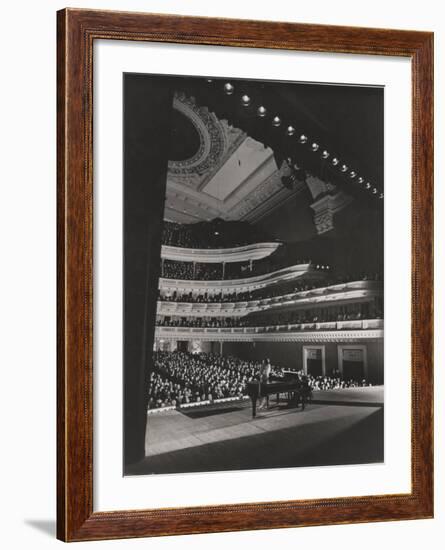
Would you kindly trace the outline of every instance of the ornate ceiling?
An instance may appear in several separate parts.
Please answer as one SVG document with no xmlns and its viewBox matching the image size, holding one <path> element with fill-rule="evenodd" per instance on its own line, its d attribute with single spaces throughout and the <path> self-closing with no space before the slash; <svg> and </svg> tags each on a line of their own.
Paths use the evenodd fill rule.
<svg viewBox="0 0 445 550">
<path fill-rule="evenodd" d="M 165 210 L 165 219 L 180 223 L 191 223 L 211 220 L 218 217 L 227 220 L 243 220 L 256 222 L 280 205 L 298 191 L 298 187 L 291 190 L 282 185 L 281 177 L 286 174 L 286 162 L 278 168 L 272 150 L 248 136 L 241 130 L 232 126 L 225 120 L 220 120 L 205 107 L 198 106 L 193 98 L 187 97 L 183 94 L 176 93 L 174 99 L 175 116 L 173 120 L 174 128 L 172 134 L 171 158 L 178 159 L 169 161 Z"/>
</svg>

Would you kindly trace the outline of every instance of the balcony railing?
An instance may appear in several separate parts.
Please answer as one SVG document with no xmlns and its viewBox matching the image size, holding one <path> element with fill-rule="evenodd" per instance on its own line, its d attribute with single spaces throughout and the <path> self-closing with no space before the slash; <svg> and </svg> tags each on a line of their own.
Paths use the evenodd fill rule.
<svg viewBox="0 0 445 550">
<path fill-rule="evenodd" d="M 224 262 L 229 263 L 249 261 L 254 261 L 265 258 L 273 253 L 283 244 L 279 242 L 262 242 L 236 247 L 212 249 L 199 249 L 162 245 L 161 256 L 164 259 L 185 262 L 212 263 L 220 263 Z"/>
<path fill-rule="evenodd" d="M 155 332 L 155 338 L 184 339 L 190 339 L 194 338 L 219 341 L 242 340 L 248 341 L 261 340 L 262 335 L 269 340 L 285 336 L 298 335 L 311 339 L 318 334 L 324 334 L 348 332 L 348 337 L 367 338 L 383 338 L 384 319 L 368 319 L 366 320 L 355 320 L 313 323 L 306 323 L 252 327 L 216 328 L 176 327 L 169 327 L 157 326 Z"/>
</svg>

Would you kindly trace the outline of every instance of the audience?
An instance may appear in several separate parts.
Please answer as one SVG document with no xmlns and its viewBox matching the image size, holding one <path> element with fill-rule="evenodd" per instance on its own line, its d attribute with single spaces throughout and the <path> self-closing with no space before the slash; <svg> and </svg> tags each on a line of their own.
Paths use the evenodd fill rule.
<svg viewBox="0 0 445 550">
<path fill-rule="evenodd" d="M 185 404 L 216 400 L 229 397 L 240 398 L 246 395 L 246 386 L 249 381 L 258 379 L 261 365 L 261 361 L 247 360 L 234 357 L 208 353 L 191 354 L 187 352 L 176 352 L 156 351 L 153 356 L 154 369 L 150 376 L 148 391 L 148 406 L 151 410 L 166 407 L 180 407 Z M 306 380 L 309 386 L 313 391 L 365 386 L 369 385 L 366 381 L 342 380 L 338 372 L 333 372 L 331 376 L 317 376 L 305 375 L 302 370 L 296 373 L 301 380 Z M 273 365 L 271 372 L 271 377 L 283 377 L 283 369 Z"/>
<path fill-rule="evenodd" d="M 280 325 L 304 325 L 294 328 L 302 330 L 306 328 L 313 329 L 313 325 L 317 323 L 324 323 L 383 318 L 383 313 L 377 302 L 366 302 L 364 303 L 355 303 L 342 306 L 333 306 L 318 308 L 280 311 L 274 310 L 261 312 L 243 316 L 222 317 L 198 316 L 164 316 L 158 315 L 156 322 L 157 326 L 178 327 L 221 328 L 244 327 L 272 327 Z M 306 323 L 310 327 L 303 327 Z M 325 327 L 329 329 L 333 327 Z"/>
<path fill-rule="evenodd" d="M 260 242 L 270 242 L 272 239 L 257 227 L 253 226 L 247 222 L 233 221 L 225 221 L 220 219 L 216 219 L 210 222 L 201 222 L 193 224 L 182 224 L 164 221 L 162 241 L 164 245 L 179 247 L 200 249 L 225 248 L 237 247 Z"/>
<path fill-rule="evenodd" d="M 241 317 L 195 317 L 197 316 L 189 317 L 170 317 L 166 316 L 163 318 L 157 318 L 156 324 L 159 326 L 178 327 L 188 327 L 211 328 L 225 328 L 249 326 L 245 320 Z"/>
<path fill-rule="evenodd" d="M 148 395 L 149 401 L 149 408 L 159 408 L 163 406 L 178 406 L 188 403 L 219 399 L 227 397 L 242 397 L 247 382 L 254 379 L 258 374 L 261 362 L 246 361 L 233 357 L 207 353 L 193 354 L 182 352 L 167 352 L 159 351 L 154 353 L 154 371 L 151 375 Z"/>
<path fill-rule="evenodd" d="M 312 391 L 327 390 L 339 389 L 355 387 L 371 386 L 365 379 L 358 381 L 353 379 L 345 380 L 340 377 L 339 372 L 336 376 L 333 372 L 332 376 L 313 376 L 309 374 L 305 375 L 303 371 L 298 372 L 300 378 L 303 378 L 305 376 Z"/>
<path fill-rule="evenodd" d="M 251 291 L 232 292 L 210 291 L 204 293 L 172 291 L 168 290 L 158 291 L 158 298 L 162 301 L 169 301 L 187 303 L 224 303 L 245 302 L 263 299 L 281 297 L 284 299 L 290 299 L 295 294 L 321 288 L 330 289 L 328 287 L 343 283 L 365 280 L 379 280 L 376 275 L 372 276 L 365 274 L 341 278 L 330 278 L 315 280 L 307 279 L 295 280 L 283 284 L 269 285 L 262 288 Z"/>
<path fill-rule="evenodd" d="M 178 261 L 165 259 L 161 266 L 161 276 L 164 278 L 188 280 L 233 280 L 252 277 L 276 271 L 282 268 L 297 265 L 308 264 L 311 260 L 295 258 L 286 258 L 278 260 L 269 257 L 263 260 L 256 260 L 251 263 L 227 263 L 224 267 L 222 263 L 199 263 Z"/>
</svg>

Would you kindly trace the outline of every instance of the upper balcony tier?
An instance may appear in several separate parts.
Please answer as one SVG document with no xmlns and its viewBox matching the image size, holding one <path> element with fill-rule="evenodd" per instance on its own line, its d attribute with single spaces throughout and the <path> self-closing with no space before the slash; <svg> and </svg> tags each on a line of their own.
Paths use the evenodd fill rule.
<svg viewBox="0 0 445 550">
<path fill-rule="evenodd" d="M 235 290 L 238 292 L 247 291 L 252 291 L 270 285 L 298 279 L 304 276 L 314 280 L 319 280 L 326 277 L 325 272 L 317 270 L 309 263 L 304 263 L 282 268 L 272 272 L 254 276 L 226 280 L 222 279 L 216 280 L 205 280 L 165 278 L 159 277 L 159 287 L 161 291 L 166 289 L 185 291 L 212 291 L 231 292 Z"/>
<path fill-rule="evenodd" d="M 230 248 L 199 249 L 197 248 L 190 248 L 162 245 L 161 256 L 164 259 L 185 262 L 212 263 L 224 263 L 245 262 L 254 261 L 265 258 L 276 252 L 282 243 L 278 242 L 263 242 Z"/>
</svg>

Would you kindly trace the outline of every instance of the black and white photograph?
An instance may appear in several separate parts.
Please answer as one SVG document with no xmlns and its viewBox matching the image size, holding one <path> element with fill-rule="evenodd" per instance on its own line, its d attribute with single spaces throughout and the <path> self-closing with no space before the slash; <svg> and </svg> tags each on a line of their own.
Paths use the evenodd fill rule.
<svg viewBox="0 0 445 550">
<path fill-rule="evenodd" d="M 384 87 L 333 83 L 244 80 L 211 75 L 199 77 L 126 73 L 123 78 L 124 166 L 123 288 L 124 474 L 128 476 L 384 463 Z"/>
</svg>

